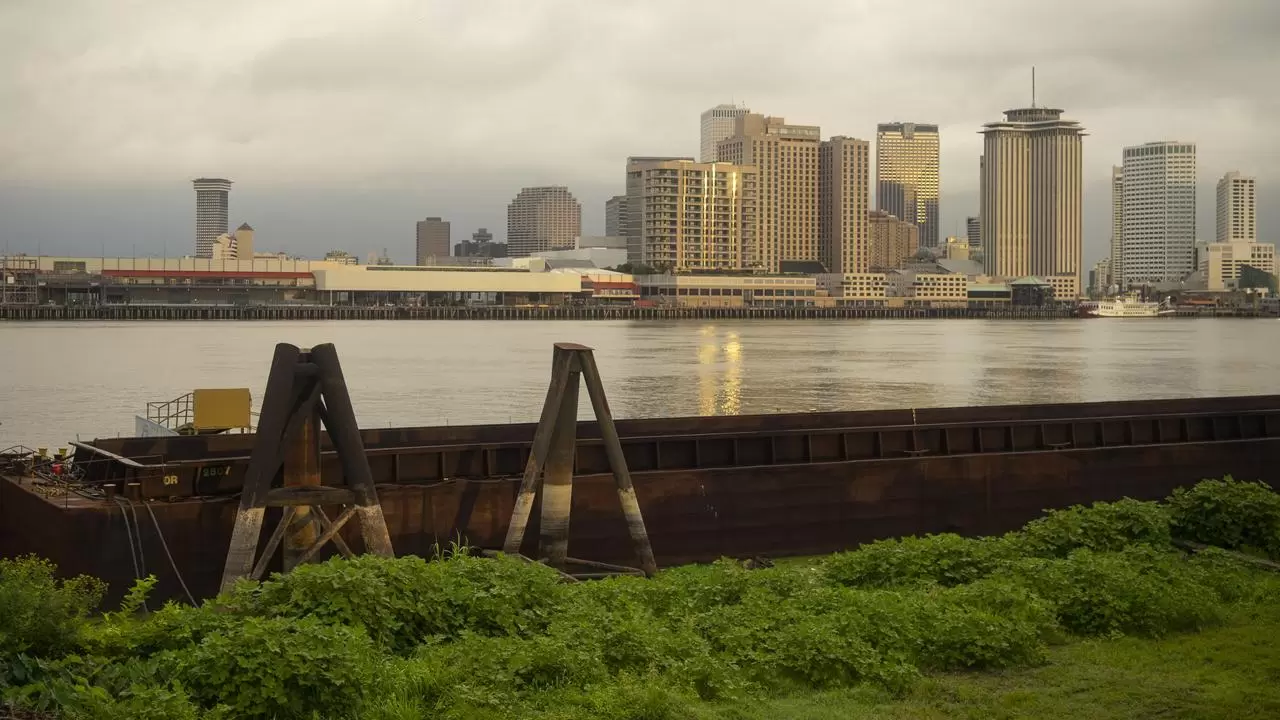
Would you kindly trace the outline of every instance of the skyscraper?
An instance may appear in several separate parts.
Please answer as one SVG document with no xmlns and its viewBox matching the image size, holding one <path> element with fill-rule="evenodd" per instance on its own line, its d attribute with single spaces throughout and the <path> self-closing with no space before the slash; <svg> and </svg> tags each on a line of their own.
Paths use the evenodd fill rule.
<svg viewBox="0 0 1280 720">
<path fill-rule="evenodd" d="M 784 118 L 748 113 L 737 119 L 733 136 L 719 142 L 717 155 L 721 161 L 741 165 L 755 165 L 758 171 L 760 184 L 759 203 L 759 228 L 754 239 L 744 248 L 743 266 L 777 273 L 783 260 L 818 260 L 818 177 L 820 128 L 816 126 L 787 125 Z"/>
<path fill-rule="evenodd" d="M 1239 241 L 1250 242 L 1257 242 L 1255 193 L 1256 178 L 1242 175 L 1237 171 L 1227 172 L 1218 182 L 1217 188 L 1216 237 L 1218 243 Z"/>
<path fill-rule="evenodd" d="M 471 242 L 478 244 L 488 244 L 493 242 L 493 234 L 485 228 L 482 227 L 472 234 Z"/>
<path fill-rule="evenodd" d="M 1124 172 L 1122 167 L 1113 166 L 1111 173 L 1111 201 L 1112 205 L 1111 224 L 1110 262 L 1107 268 L 1110 274 L 1106 281 L 1108 285 L 1119 285 L 1122 291 L 1126 289 L 1122 283 L 1124 259 L 1122 240 L 1123 226 L 1123 206 Z"/>
<path fill-rule="evenodd" d="M 981 226 L 985 273 L 1010 279 L 1030 275 L 1062 278 L 1054 287 L 1067 287 L 1074 295 L 1080 292 L 1082 264 L 1082 138 L 1085 132 L 1078 122 L 1062 119 L 1063 110 L 1035 107 L 1004 111 L 1006 119 L 984 125 L 984 153 L 981 159 Z"/>
<path fill-rule="evenodd" d="M 971 216 L 966 218 L 966 229 L 967 239 L 971 249 L 976 251 L 981 248 L 982 241 L 981 238 L 981 217 Z"/>
<path fill-rule="evenodd" d="M 741 117 L 751 112 L 744 106 L 737 106 L 729 104 L 721 104 L 703 112 L 701 116 L 701 141 L 699 161 L 705 163 L 719 161 L 717 147 L 719 142 L 733 135 L 737 118 Z"/>
<path fill-rule="evenodd" d="M 581 234 L 581 206 L 565 186 L 524 187 L 508 206 L 507 244 L 509 257 L 527 257 L 536 252 L 573 248 L 575 239 Z"/>
<path fill-rule="evenodd" d="M 820 143 L 818 168 L 819 204 L 818 226 L 820 259 L 830 273 L 866 273 L 870 264 L 870 240 L 868 224 L 869 184 L 869 142 L 842 136 L 836 136 Z"/>
<path fill-rule="evenodd" d="M 606 201 L 605 212 L 605 236 L 622 236 L 625 221 L 627 196 L 624 194 L 611 197 Z"/>
<path fill-rule="evenodd" d="M 629 243 L 628 260 L 656 268 L 679 270 L 731 270 L 742 268 L 741 254 L 745 239 L 757 229 L 756 196 L 758 185 L 755 168 L 722 163 L 696 163 L 686 160 L 632 162 L 628 166 L 628 187 L 633 193 L 631 207 L 637 208 L 640 221 L 639 243 Z"/>
<path fill-rule="evenodd" d="M 419 266 L 426 265 L 450 256 L 451 242 L 451 225 L 449 221 L 445 221 L 438 217 L 429 217 L 416 223 L 416 247 L 415 264 Z"/>
<path fill-rule="evenodd" d="M 1193 143 L 1165 141 L 1124 148 L 1123 155 L 1121 286 L 1180 282 L 1193 271 L 1196 231 L 1196 147 Z"/>
<path fill-rule="evenodd" d="M 938 245 L 939 199 L 939 133 L 937 124 L 888 123 L 877 126 L 876 169 L 876 207 L 906 221 L 913 222 L 920 228 L 920 246 L 932 248 Z"/>
<path fill-rule="evenodd" d="M 212 257 L 213 242 L 219 236 L 228 232 L 228 199 L 232 181 L 219 178 L 200 178 L 192 181 L 196 194 L 196 230 L 195 243 L 196 257 L 205 258 Z"/>
</svg>

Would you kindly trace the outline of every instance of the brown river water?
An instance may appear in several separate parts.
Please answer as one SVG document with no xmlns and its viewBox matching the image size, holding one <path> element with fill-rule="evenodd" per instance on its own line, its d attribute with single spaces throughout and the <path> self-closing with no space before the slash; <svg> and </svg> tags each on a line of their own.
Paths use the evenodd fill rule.
<svg viewBox="0 0 1280 720">
<path fill-rule="evenodd" d="M 365 427 L 536 421 L 549 377 L 552 343 L 565 340 L 594 347 L 610 401 L 617 418 L 1089 401 L 1280 393 L 1280 321 L 1253 319 L 1094 319 L 1058 321 L 927 320 L 701 321 L 509 321 L 0 323 L 0 449 L 15 444 L 56 447 L 69 440 L 132 434 L 135 415 L 145 414 L 146 402 L 167 400 L 202 387 L 248 387 L 259 402 L 275 342 L 336 344 L 360 423 Z M 582 417 L 590 412 L 583 392 Z"/>
</svg>

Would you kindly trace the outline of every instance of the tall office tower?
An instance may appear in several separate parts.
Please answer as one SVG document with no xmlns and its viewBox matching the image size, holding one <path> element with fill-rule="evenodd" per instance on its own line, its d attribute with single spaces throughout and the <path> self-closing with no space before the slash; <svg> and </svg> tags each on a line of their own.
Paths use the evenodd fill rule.
<svg viewBox="0 0 1280 720">
<path fill-rule="evenodd" d="M 876 167 L 877 208 L 920 226 L 920 241 L 922 246 L 932 248 L 938 246 L 939 204 L 939 133 L 937 124 L 889 123 L 877 125 Z"/>
<path fill-rule="evenodd" d="M 1218 243 L 1229 242 L 1257 242 L 1255 192 L 1256 178 L 1242 175 L 1237 171 L 1227 172 L 1217 183 L 1217 192 L 1216 238 Z"/>
<path fill-rule="evenodd" d="M 632 207 L 637 210 L 640 224 L 638 247 L 628 246 L 628 259 L 651 267 L 667 270 L 733 270 L 742 268 L 741 254 L 743 246 L 756 228 L 758 182 L 755 168 L 724 163 L 697 163 L 687 160 L 632 162 L 628 166 L 628 188 L 634 191 Z"/>
<path fill-rule="evenodd" d="M 1111 221 L 1110 262 L 1107 268 L 1110 274 L 1107 280 L 1107 285 L 1119 285 L 1121 291 L 1126 290 L 1121 281 L 1123 274 L 1124 257 L 1122 241 L 1123 223 L 1123 206 L 1124 172 L 1122 167 L 1112 166 L 1111 173 Z"/>
<path fill-rule="evenodd" d="M 449 221 L 445 221 L 438 217 L 429 217 L 416 223 L 416 246 L 415 265 L 422 266 L 450 256 L 451 242 L 451 226 Z"/>
<path fill-rule="evenodd" d="M 977 250 L 981 248 L 981 221 L 980 217 L 971 216 L 966 218 L 966 232 L 969 245 L 972 250 Z"/>
<path fill-rule="evenodd" d="M 981 159 L 981 226 L 985 273 L 1010 279 L 1029 275 L 1075 277 L 1069 289 L 1075 296 L 1080 293 L 1082 262 L 1082 138 L 1085 132 L 1078 122 L 1062 119 L 1062 110 L 1036 107 L 1005 111 L 1006 119 L 984 125 L 984 153 Z"/>
<path fill-rule="evenodd" d="M 717 147 L 719 142 L 733 135 L 736 125 L 736 119 L 751 112 L 744 106 L 737 106 L 729 104 L 720 104 L 702 113 L 701 118 L 700 150 L 699 161 L 705 163 L 719 161 Z"/>
<path fill-rule="evenodd" d="M 1193 143 L 1165 141 L 1124 148 L 1123 152 L 1122 227 L 1122 286 L 1179 282 L 1194 270 L 1196 230 L 1196 147 Z"/>
<path fill-rule="evenodd" d="M 196 194 L 196 257 L 211 258 L 214 239 L 228 231 L 228 198 L 232 182 L 226 179 L 216 178 L 202 178 L 192 181 Z"/>
<path fill-rule="evenodd" d="M 914 223 L 901 220 L 884 211 L 872 211 L 868 213 L 870 234 L 869 268 L 878 271 L 902 267 L 919 250 L 919 227 Z"/>
<path fill-rule="evenodd" d="M 695 162 L 694 158 L 686 156 L 629 156 L 626 163 L 625 180 L 626 197 L 618 211 L 620 234 L 625 237 L 629 263 L 636 264 L 641 263 L 643 231 L 642 203 L 643 187 L 642 177 L 631 172 L 632 166 L 645 163 L 678 162 Z"/>
<path fill-rule="evenodd" d="M 621 235 L 625 224 L 627 196 L 625 194 L 611 197 L 606 201 L 605 210 L 605 235 L 616 237 Z"/>
<path fill-rule="evenodd" d="M 573 248 L 575 239 L 581 234 L 581 206 L 565 186 L 524 187 L 508 206 L 507 244 L 509 257 L 527 257 L 537 252 Z"/>
<path fill-rule="evenodd" d="M 830 273 L 862 273 L 868 271 L 870 241 L 868 225 L 869 183 L 869 142 L 842 136 L 836 136 L 819 144 L 819 209 L 818 226 L 820 259 Z"/>
<path fill-rule="evenodd" d="M 743 266 L 768 272 L 779 272 L 781 261 L 802 260 L 818 260 L 818 162 L 820 131 L 818 126 L 787 125 L 784 118 L 748 113 L 737 119 L 733 136 L 719 142 L 717 154 L 721 161 L 742 165 L 755 165 L 759 175 L 759 228 L 753 240 L 744 249 Z"/>
</svg>

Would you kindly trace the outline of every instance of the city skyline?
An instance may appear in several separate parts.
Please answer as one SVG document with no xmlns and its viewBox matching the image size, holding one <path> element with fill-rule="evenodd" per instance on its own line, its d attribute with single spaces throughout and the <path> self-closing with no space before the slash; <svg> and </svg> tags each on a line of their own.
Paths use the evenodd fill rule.
<svg viewBox="0 0 1280 720">
<path fill-rule="evenodd" d="M 504 205 L 519 186 L 567 184 L 588 209 L 583 231 L 601 234 L 603 200 L 621 192 L 617 158 L 644 152 L 697 155 L 700 139 L 690 119 L 717 104 L 745 100 L 749 107 L 870 140 L 879 121 L 922 119 L 938 123 L 942 135 L 940 236 L 963 233 L 963 220 L 977 210 L 977 128 L 1000 110 L 1029 102 L 1029 66 L 1039 66 L 1040 95 L 1091 128 L 1085 165 L 1085 264 L 1105 256 L 1109 238 L 1109 171 L 1124 147 L 1164 137 L 1184 137 L 1199 143 L 1199 197 L 1210 198 L 1216 178 L 1233 168 L 1257 177 L 1260 237 L 1280 225 L 1280 139 L 1267 131 L 1271 99 L 1262 89 L 1278 64 L 1264 29 L 1276 27 L 1276 4 L 1236 2 L 1229 11 L 1173 0 L 1154 19 L 1144 3 L 1082 1 L 1047 41 L 1025 44 L 1043 28 L 1037 14 L 1017 3 L 991 1 L 970 5 L 924 2 L 909 64 L 879 35 L 852 46 L 842 40 L 852 28 L 882 26 L 897 14 L 876 5 L 841 7 L 808 32 L 781 35 L 745 2 L 730 13 L 712 3 L 691 9 L 657 1 L 637 8 L 582 7 L 550 0 L 533 11 L 502 3 L 447 8 L 384 5 L 371 14 L 340 8 L 309 12 L 306 32 L 283 20 L 291 13 L 233 1 L 195 28 L 146 0 L 112 12 L 71 3 L 6 6 L 5 19 L 25 32 L 0 50 L 6 61 L 0 93 L 0 247 L 95 253 L 103 245 L 157 255 L 190 243 L 190 209 L 182 181 L 207 174 L 236 179 L 235 217 L 250 219 L 272 246 L 312 256 L 341 243 L 360 253 L 390 245 L 409 223 L 438 208 L 462 227 L 488 226 L 501 235 Z M 234 38 L 234 50 L 212 64 L 207 54 L 189 52 L 207 32 Z M 866 80 L 855 94 L 815 90 L 838 80 L 840 67 L 858 67 Z M 764 45 L 772 61 L 761 68 L 742 62 L 733 36 Z M 434 70 L 442 57 L 478 57 L 446 79 Z M 965 43 L 950 42 L 950 29 L 985 17 Z M 1216 52 L 1188 53 L 1168 37 L 1188 37 Z M 332 114 L 327 107 L 356 98 L 366 112 Z M 661 39 L 673 49 L 657 60 L 639 52 Z M 1197 235 L 1212 239 L 1214 219 L 1201 212 Z M 212 112 L 213 107 L 251 108 L 252 112 Z M 128 117 L 102 109 L 129 106 Z M 511 107 L 530 110 L 513 121 Z"/>
</svg>

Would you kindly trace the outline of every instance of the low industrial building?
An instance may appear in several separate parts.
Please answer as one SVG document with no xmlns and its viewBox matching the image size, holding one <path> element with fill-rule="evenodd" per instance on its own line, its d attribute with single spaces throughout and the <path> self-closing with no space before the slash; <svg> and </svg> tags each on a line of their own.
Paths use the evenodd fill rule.
<svg viewBox="0 0 1280 720">
<path fill-rule="evenodd" d="M 654 275 L 636 276 L 642 303 L 686 307 L 738 307 L 749 306 L 782 307 L 811 306 L 815 304 L 817 282 L 813 276 L 796 276 L 696 274 L 692 275 Z"/>
<path fill-rule="evenodd" d="M 887 294 L 887 282 L 885 273 L 825 273 L 814 276 L 819 289 L 826 292 L 835 305 L 874 306 L 883 304 Z"/>
<path fill-rule="evenodd" d="M 279 305 L 283 304 L 422 305 L 436 304 L 545 305 L 573 302 L 634 302 L 640 295 L 631 275 L 586 267 L 557 268 L 538 258 L 536 268 L 503 268 L 480 266 L 430 266 L 352 265 L 342 261 L 298 260 L 273 257 L 248 260 L 196 258 L 95 258 L 14 256 L 3 261 L 23 268 L 33 292 L 22 294 L 23 302 L 63 305 L 140 304 Z"/>
<path fill-rule="evenodd" d="M 968 300 L 968 279 L 964 274 L 936 272 L 920 272 L 908 270 L 896 270 L 886 273 L 886 282 L 889 297 L 905 298 L 905 304 L 929 307 L 947 307 L 964 306 Z"/>
</svg>

